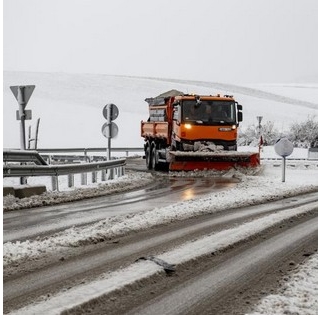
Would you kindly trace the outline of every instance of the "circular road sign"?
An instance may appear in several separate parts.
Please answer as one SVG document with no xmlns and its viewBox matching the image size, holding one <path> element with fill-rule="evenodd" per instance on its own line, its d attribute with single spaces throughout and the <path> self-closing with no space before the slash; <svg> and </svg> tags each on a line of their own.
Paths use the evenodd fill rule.
<svg viewBox="0 0 320 315">
<path fill-rule="evenodd" d="M 113 138 L 117 136 L 118 134 L 118 126 L 113 122 L 110 123 L 110 125 L 108 122 L 104 123 L 101 130 L 102 130 L 102 134 L 107 138 Z"/>
<path fill-rule="evenodd" d="M 281 156 L 284 157 L 291 155 L 293 151 L 293 145 L 291 141 L 290 141 L 286 138 L 281 138 L 275 143 L 274 148 L 276 153 Z"/>
<path fill-rule="evenodd" d="M 118 117 L 119 113 L 118 107 L 114 104 L 110 103 L 110 104 L 105 105 L 103 109 L 103 116 L 107 119 L 109 119 L 112 121 L 116 119 Z M 110 118 L 108 116 L 108 108 L 110 108 Z"/>
</svg>

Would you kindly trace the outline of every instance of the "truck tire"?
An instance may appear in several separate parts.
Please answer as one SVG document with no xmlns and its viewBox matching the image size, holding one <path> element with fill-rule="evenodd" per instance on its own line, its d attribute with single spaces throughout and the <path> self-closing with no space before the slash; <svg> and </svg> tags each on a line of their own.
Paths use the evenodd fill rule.
<svg viewBox="0 0 320 315">
<path fill-rule="evenodd" d="M 148 170 L 151 170 L 152 169 L 151 162 L 151 153 L 152 155 L 150 143 L 148 142 L 145 147 L 145 152 L 146 162 L 146 166 Z"/>
<path fill-rule="evenodd" d="M 156 170 L 158 170 L 159 163 L 158 160 L 158 153 L 157 151 L 156 144 L 153 142 L 151 146 L 151 169 Z"/>
</svg>

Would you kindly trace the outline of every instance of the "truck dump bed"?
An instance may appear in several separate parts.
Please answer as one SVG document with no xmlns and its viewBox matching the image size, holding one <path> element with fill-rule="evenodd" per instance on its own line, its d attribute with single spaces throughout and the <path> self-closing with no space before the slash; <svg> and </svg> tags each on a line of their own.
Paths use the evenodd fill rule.
<svg viewBox="0 0 320 315">
<path fill-rule="evenodd" d="M 141 122 L 141 136 L 144 137 L 149 138 L 147 137 L 163 138 L 167 139 L 169 135 L 168 134 L 169 130 L 169 126 L 168 122 L 164 122 L 158 121 L 160 122 L 151 121 L 153 122 Z"/>
</svg>

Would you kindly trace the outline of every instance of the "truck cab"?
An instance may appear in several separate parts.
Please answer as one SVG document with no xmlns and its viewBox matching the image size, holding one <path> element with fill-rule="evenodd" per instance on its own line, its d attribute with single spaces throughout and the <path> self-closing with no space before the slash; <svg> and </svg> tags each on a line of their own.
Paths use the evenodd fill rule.
<svg viewBox="0 0 320 315">
<path fill-rule="evenodd" d="M 237 132 L 240 120 L 242 122 L 242 106 L 237 103 L 231 96 L 225 96 L 221 97 L 220 95 L 214 96 L 185 95 L 175 97 L 174 103 L 173 116 L 172 145 L 175 149 L 185 151 L 194 151 L 194 143 L 198 142 L 202 143 L 206 142 L 208 143 L 212 142 L 216 145 L 222 146 L 224 150 L 236 150 Z"/>
</svg>

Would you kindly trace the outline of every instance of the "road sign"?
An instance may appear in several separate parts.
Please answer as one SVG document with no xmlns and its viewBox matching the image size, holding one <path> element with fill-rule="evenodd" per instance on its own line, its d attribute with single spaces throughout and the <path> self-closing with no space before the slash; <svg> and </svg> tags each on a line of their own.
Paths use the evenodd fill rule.
<svg viewBox="0 0 320 315">
<path fill-rule="evenodd" d="M 111 121 L 115 120 L 118 117 L 119 113 L 118 107 L 114 104 L 111 103 L 106 105 L 105 106 L 103 109 L 103 115 L 108 121 L 109 117 Z M 110 118 L 109 116 L 110 114 Z"/>
<path fill-rule="evenodd" d="M 19 104 L 23 105 L 27 105 L 28 102 L 35 88 L 35 85 L 29 85 L 25 86 L 10 86 L 10 88 L 15 97 Z M 21 98 L 19 94 L 19 93 L 19 89 L 21 93 Z"/>
<path fill-rule="evenodd" d="M 286 157 L 292 154 L 293 150 L 293 145 L 291 141 L 290 141 L 286 138 L 282 138 L 278 140 L 274 146 L 275 152 L 279 155 L 283 157 Z"/>
<path fill-rule="evenodd" d="M 108 139 L 107 154 L 107 160 L 111 160 L 111 138 L 113 138 L 117 136 L 118 132 L 118 126 L 113 122 L 112 121 L 116 119 L 119 115 L 119 111 L 116 105 L 111 103 L 106 105 L 105 105 L 103 109 L 103 116 L 106 118 L 107 122 L 103 124 L 102 129 L 102 134 Z"/>
<path fill-rule="evenodd" d="M 275 152 L 282 157 L 282 182 L 285 182 L 285 178 L 286 162 L 286 157 L 292 154 L 293 150 L 293 145 L 291 141 L 290 141 L 286 138 L 282 138 L 278 140 L 277 141 L 274 146 Z"/>
<path fill-rule="evenodd" d="M 102 130 L 102 134 L 107 138 L 115 138 L 118 134 L 118 126 L 113 122 L 110 123 L 110 125 L 108 122 L 104 123 L 101 130 Z"/>
</svg>

